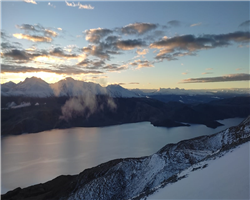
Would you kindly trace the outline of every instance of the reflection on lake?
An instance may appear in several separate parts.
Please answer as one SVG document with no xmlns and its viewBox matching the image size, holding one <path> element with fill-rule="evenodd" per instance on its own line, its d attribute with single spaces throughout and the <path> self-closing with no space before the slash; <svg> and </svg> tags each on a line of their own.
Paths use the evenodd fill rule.
<svg viewBox="0 0 250 200">
<path fill-rule="evenodd" d="M 60 175 L 77 174 L 88 168 L 92 167 L 112 159 L 130 157 L 138 157 L 150 155 L 154 153 L 167 144 L 171 143 L 175 143 L 185 139 L 193 138 L 198 136 L 212 134 L 220 131 L 231 126 L 237 125 L 243 120 L 242 117 L 218 121 L 226 125 L 214 129 L 208 128 L 203 125 L 193 125 L 189 127 L 180 127 L 172 128 L 154 127 L 148 122 L 121 125 L 97 128 L 75 128 L 59 130 L 58 129 L 32 134 L 26 134 L 14 136 L 3 137 L 1 141 L 2 149 L 2 193 L 20 187 L 24 187 L 48 181 Z"/>
</svg>

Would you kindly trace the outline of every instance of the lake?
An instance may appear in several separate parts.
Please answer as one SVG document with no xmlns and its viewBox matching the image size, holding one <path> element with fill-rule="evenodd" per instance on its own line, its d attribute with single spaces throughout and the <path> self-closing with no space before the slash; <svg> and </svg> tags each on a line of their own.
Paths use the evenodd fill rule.
<svg viewBox="0 0 250 200">
<path fill-rule="evenodd" d="M 176 143 L 182 140 L 204 135 L 209 135 L 220 131 L 231 126 L 238 125 L 244 118 L 234 118 L 218 121 L 225 125 L 214 129 L 201 125 L 192 125 L 189 127 L 177 127 L 173 128 L 155 127 L 148 122 L 118 125 L 114 126 L 93 128 L 83 128 L 57 129 L 31 134 L 24 134 L 16 136 L 1 137 L 1 145 L 2 165 L 1 174 L 2 178 L 1 191 L 2 194 L 8 191 L 19 187 L 23 188 L 32 185 L 48 181 L 60 175 L 77 174 L 88 168 L 93 167 L 109 160 L 119 158 L 148 156 L 154 153 L 167 144 L 172 143 Z"/>
</svg>

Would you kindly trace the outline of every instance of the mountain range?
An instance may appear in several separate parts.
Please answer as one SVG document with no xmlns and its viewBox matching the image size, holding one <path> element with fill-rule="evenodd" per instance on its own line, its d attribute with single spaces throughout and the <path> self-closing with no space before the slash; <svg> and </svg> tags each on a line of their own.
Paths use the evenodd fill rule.
<svg viewBox="0 0 250 200">
<path fill-rule="evenodd" d="M 250 113 L 250 97 L 237 97 L 215 100 L 208 103 L 201 103 L 192 105 L 179 102 L 162 102 L 152 98 L 112 98 L 106 95 L 98 95 L 96 96 L 70 97 L 65 96 L 61 97 L 49 97 L 45 98 L 16 96 L 1 97 L 2 108 L 6 104 L 13 107 L 1 109 L 1 134 L 6 135 L 28 133 L 34 133 L 54 129 L 61 129 L 75 127 L 99 127 L 148 121 L 155 126 L 169 127 L 186 126 L 190 124 L 202 124 L 208 127 L 215 128 L 223 125 L 215 120 L 239 117 L 247 117 Z"/>
<path fill-rule="evenodd" d="M 112 97 L 122 97 L 124 98 L 139 97 L 139 94 L 128 90 L 124 88 L 119 85 L 109 85 L 106 87 L 102 87 L 101 85 L 91 82 L 87 82 L 75 80 L 69 77 L 52 84 L 49 84 L 41 79 L 35 77 L 27 78 L 22 82 L 16 84 L 11 81 L 1 85 L 1 96 L 17 96 L 38 97 L 42 98 L 47 97 L 51 97 L 56 96 L 54 97 L 71 96 L 80 96 L 88 94 L 91 95 L 108 95 Z"/>
<path fill-rule="evenodd" d="M 55 83 L 49 84 L 41 79 L 34 77 L 30 77 L 32 78 L 27 78 L 23 81 L 18 83 L 17 84 L 11 81 L 3 84 L 1 84 L 1 96 L 15 96 L 38 97 L 42 98 L 46 97 L 79 96 L 88 94 L 91 95 L 107 95 L 114 98 L 118 98 L 147 97 L 154 98 L 161 101 L 165 102 L 174 101 L 178 101 L 184 103 L 204 102 L 208 102 L 217 99 L 225 98 L 234 96 L 249 95 L 249 88 L 237 89 L 229 89 L 207 90 L 188 90 L 176 88 L 171 89 L 171 88 L 147 89 L 134 89 L 128 90 L 117 84 L 112 84 L 104 87 L 99 84 L 91 82 L 87 82 L 76 80 L 70 77 L 66 78 Z"/>
<path fill-rule="evenodd" d="M 214 128 L 223 125 L 215 120 L 237 117 L 247 117 L 250 113 L 250 99 L 249 95 L 231 95 L 227 96 L 203 95 L 179 95 L 181 94 L 167 95 L 161 94 L 150 91 L 152 95 L 146 95 L 141 90 L 131 91 L 118 85 L 111 85 L 104 87 L 96 83 L 80 81 L 69 78 L 64 79 L 56 83 L 49 84 L 37 77 L 27 78 L 24 81 L 17 84 L 10 82 L 1 85 L 1 110 L 2 114 L 1 121 L 1 131 L 2 135 L 6 135 L 26 133 L 33 133 L 58 128 L 85 127 L 98 127 L 148 121 L 155 126 L 169 127 L 188 126 L 191 124 L 202 124 L 208 127 Z M 177 88 L 173 90 L 185 92 L 185 90 Z M 170 89 L 165 90 L 170 91 Z"/>
</svg>

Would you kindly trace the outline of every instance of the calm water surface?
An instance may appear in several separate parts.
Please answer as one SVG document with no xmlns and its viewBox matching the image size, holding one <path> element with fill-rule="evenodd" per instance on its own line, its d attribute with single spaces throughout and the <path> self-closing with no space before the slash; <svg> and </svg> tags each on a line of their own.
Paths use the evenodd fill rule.
<svg viewBox="0 0 250 200">
<path fill-rule="evenodd" d="M 98 128 L 75 128 L 60 130 L 56 129 L 33 134 L 26 134 L 15 136 L 2 137 L 1 142 L 2 147 L 1 151 L 2 157 L 2 171 L 1 175 L 2 181 L 2 193 L 20 187 L 25 187 L 50 180 L 60 175 L 77 174 L 86 169 L 116 158 L 137 157 L 151 155 L 167 144 L 171 143 L 175 143 L 185 139 L 193 138 L 199 136 L 213 134 L 231 126 L 238 125 L 244 118 L 232 118 L 234 119 L 219 120 L 225 125 L 214 129 L 208 128 L 203 125 L 193 125 L 189 127 L 180 127 L 172 128 L 154 127 L 148 122 L 129 124 Z"/>
</svg>

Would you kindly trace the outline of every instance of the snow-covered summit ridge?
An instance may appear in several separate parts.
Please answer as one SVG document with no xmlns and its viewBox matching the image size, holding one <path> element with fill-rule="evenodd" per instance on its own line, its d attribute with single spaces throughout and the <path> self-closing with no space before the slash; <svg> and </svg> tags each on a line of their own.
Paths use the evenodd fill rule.
<svg viewBox="0 0 250 200">
<path fill-rule="evenodd" d="M 9 96 L 21 96 L 40 97 L 49 97 L 54 95 L 53 92 L 53 91 L 48 83 L 39 78 L 33 77 L 29 78 L 26 78 L 24 81 L 14 85 L 15 84 L 8 84 L 12 86 L 7 89 L 2 95 Z"/>
<path fill-rule="evenodd" d="M 112 97 L 119 97 L 126 98 L 135 97 L 139 97 L 139 95 L 122 87 L 119 85 L 110 85 L 106 87 L 103 87 L 99 84 L 91 82 L 87 82 L 76 80 L 70 77 L 68 77 L 55 83 L 51 84 L 47 83 L 40 78 L 32 77 L 30 78 L 26 78 L 24 81 L 17 84 L 10 82 L 1 85 L 1 95 L 6 96 L 18 96 L 41 97 L 47 97 L 54 96 L 58 97 L 63 96 L 68 96 L 72 97 L 72 96 L 95 95 L 108 95 Z"/>
</svg>

